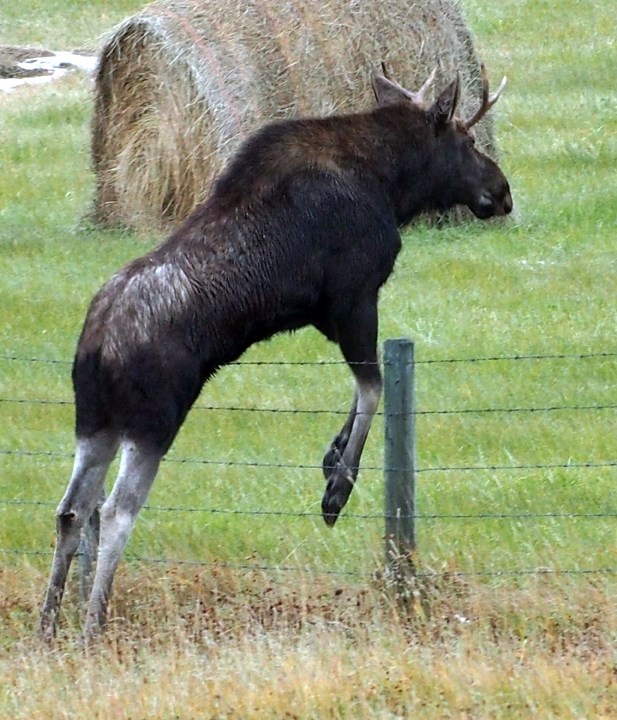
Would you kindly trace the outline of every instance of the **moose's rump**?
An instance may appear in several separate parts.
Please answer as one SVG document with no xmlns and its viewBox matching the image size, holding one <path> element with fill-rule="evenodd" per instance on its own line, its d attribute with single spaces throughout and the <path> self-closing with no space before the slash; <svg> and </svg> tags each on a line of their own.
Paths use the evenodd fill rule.
<svg viewBox="0 0 617 720">
<path fill-rule="evenodd" d="M 77 437 L 88 437 L 102 431 L 110 432 L 119 438 L 140 442 L 164 453 L 169 447 L 203 385 L 198 360 L 185 352 L 182 357 L 171 358 L 170 346 L 166 345 L 163 352 L 156 348 L 144 346 L 136 347 L 128 362 L 120 366 L 96 353 L 77 353 L 73 368 L 73 384 L 75 396 L 75 429 Z"/>
</svg>

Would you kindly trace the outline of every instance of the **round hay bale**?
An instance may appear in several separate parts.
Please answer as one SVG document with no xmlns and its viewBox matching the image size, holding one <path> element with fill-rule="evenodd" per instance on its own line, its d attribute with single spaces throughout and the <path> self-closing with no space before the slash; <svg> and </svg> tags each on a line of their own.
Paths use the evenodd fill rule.
<svg viewBox="0 0 617 720">
<path fill-rule="evenodd" d="M 97 182 L 93 219 L 101 224 L 140 227 L 159 227 L 180 221 L 207 195 L 213 179 L 242 139 L 259 125 L 276 118 L 354 111 L 371 106 L 370 73 L 384 60 L 397 80 L 410 89 L 420 86 L 435 66 L 438 70 L 435 88 L 441 88 L 459 72 L 463 89 L 460 113 L 469 114 L 479 101 L 481 84 L 479 60 L 457 0 L 322 0 L 158 0 L 115 28 L 107 39 L 101 52 L 95 87 L 95 109 L 92 130 L 92 156 Z M 488 117 L 477 126 L 478 144 L 491 155 L 495 153 L 491 121 Z"/>
</svg>

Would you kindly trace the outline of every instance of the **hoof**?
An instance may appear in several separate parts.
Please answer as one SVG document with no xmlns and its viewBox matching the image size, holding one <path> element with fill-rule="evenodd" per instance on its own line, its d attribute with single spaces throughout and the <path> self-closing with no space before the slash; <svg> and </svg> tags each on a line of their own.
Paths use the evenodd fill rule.
<svg viewBox="0 0 617 720">
<path fill-rule="evenodd" d="M 354 474 L 351 469 L 344 465 L 338 464 L 329 474 L 327 486 L 323 496 L 321 506 L 323 518 L 326 524 L 330 527 L 334 526 L 342 509 L 347 502 L 353 488 L 355 481 Z"/>
<path fill-rule="evenodd" d="M 56 631 L 55 624 L 49 619 L 45 618 L 40 624 L 38 630 L 38 636 L 41 641 L 46 644 L 52 644 L 54 640 L 56 635 Z"/>
<path fill-rule="evenodd" d="M 40 616 L 38 628 L 38 636 L 41 641 L 48 644 L 52 643 L 56 637 L 57 625 L 57 618 L 59 602 L 57 595 L 54 599 L 55 603 L 55 607 L 49 602 L 49 598 L 46 600 L 45 605 L 42 610 Z"/>
<path fill-rule="evenodd" d="M 85 651 L 92 650 L 98 646 L 103 637 L 102 628 L 98 627 L 86 627 L 83 632 L 80 639 L 81 646 Z"/>
</svg>

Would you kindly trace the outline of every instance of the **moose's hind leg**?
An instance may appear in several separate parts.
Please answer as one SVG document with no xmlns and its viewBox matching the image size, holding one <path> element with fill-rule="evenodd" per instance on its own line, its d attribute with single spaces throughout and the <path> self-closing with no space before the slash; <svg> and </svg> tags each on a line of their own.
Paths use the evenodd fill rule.
<svg viewBox="0 0 617 720">
<path fill-rule="evenodd" d="M 79 545 L 81 529 L 93 513 L 101 494 L 106 473 L 115 455 L 118 445 L 118 439 L 112 432 L 102 431 L 90 436 L 77 439 L 74 466 L 70 482 L 56 512 L 57 539 L 48 586 L 40 620 L 40 633 L 43 638 L 49 640 L 54 636 L 59 611 L 70 565 Z"/>
<path fill-rule="evenodd" d="M 85 621 L 84 637 L 86 644 L 92 641 L 105 624 L 113 578 L 124 548 L 134 525 L 137 516 L 147 497 L 158 470 L 163 451 L 154 448 L 148 444 L 126 440 L 122 445 L 122 452 L 119 473 L 113 488 L 100 510 L 100 542 L 95 576 Z"/>
</svg>

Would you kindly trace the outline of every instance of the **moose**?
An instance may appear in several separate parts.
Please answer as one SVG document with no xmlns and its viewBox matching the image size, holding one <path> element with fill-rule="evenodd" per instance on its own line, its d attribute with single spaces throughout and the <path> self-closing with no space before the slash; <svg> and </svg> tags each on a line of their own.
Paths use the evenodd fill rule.
<svg viewBox="0 0 617 720">
<path fill-rule="evenodd" d="M 68 571 L 80 541 L 80 532 L 97 507 L 107 470 L 119 449 L 121 454 L 117 479 L 100 510 L 100 539 L 97 562 L 85 620 L 84 641 L 90 643 L 104 627 L 113 578 L 126 542 L 163 459 L 206 381 L 255 343 L 279 333 L 311 325 L 338 346 L 356 381 L 350 413 L 322 459 L 326 485 L 321 506 L 326 525 L 333 526 L 353 489 L 367 435 L 380 398 L 382 384 L 377 351 L 379 290 L 391 274 L 401 246 L 400 228 L 424 211 L 466 206 L 480 219 L 507 215 L 513 209 L 509 184 L 497 164 L 474 146 L 473 127 L 498 100 L 506 80 L 492 97 L 483 66 L 481 107 L 467 120 L 455 115 L 461 86 L 458 76 L 430 103 L 425 99 L 435 73 L 415 93 L 401 87 L 384 68 L 371 77 L 376 104 L 371 110 L 352 114 L 283 120 L 264 126 L 247 139 L 214 184 L 211 194 L 164 243 L 115 273 L 92 299 L 77 345 L 72 371 L 75 400 L 76 446 L 71 480 L 56 512 L 57 541 L 40 623 L 40 634 L 49 641 L 54 635 Z"/>
</svg>

